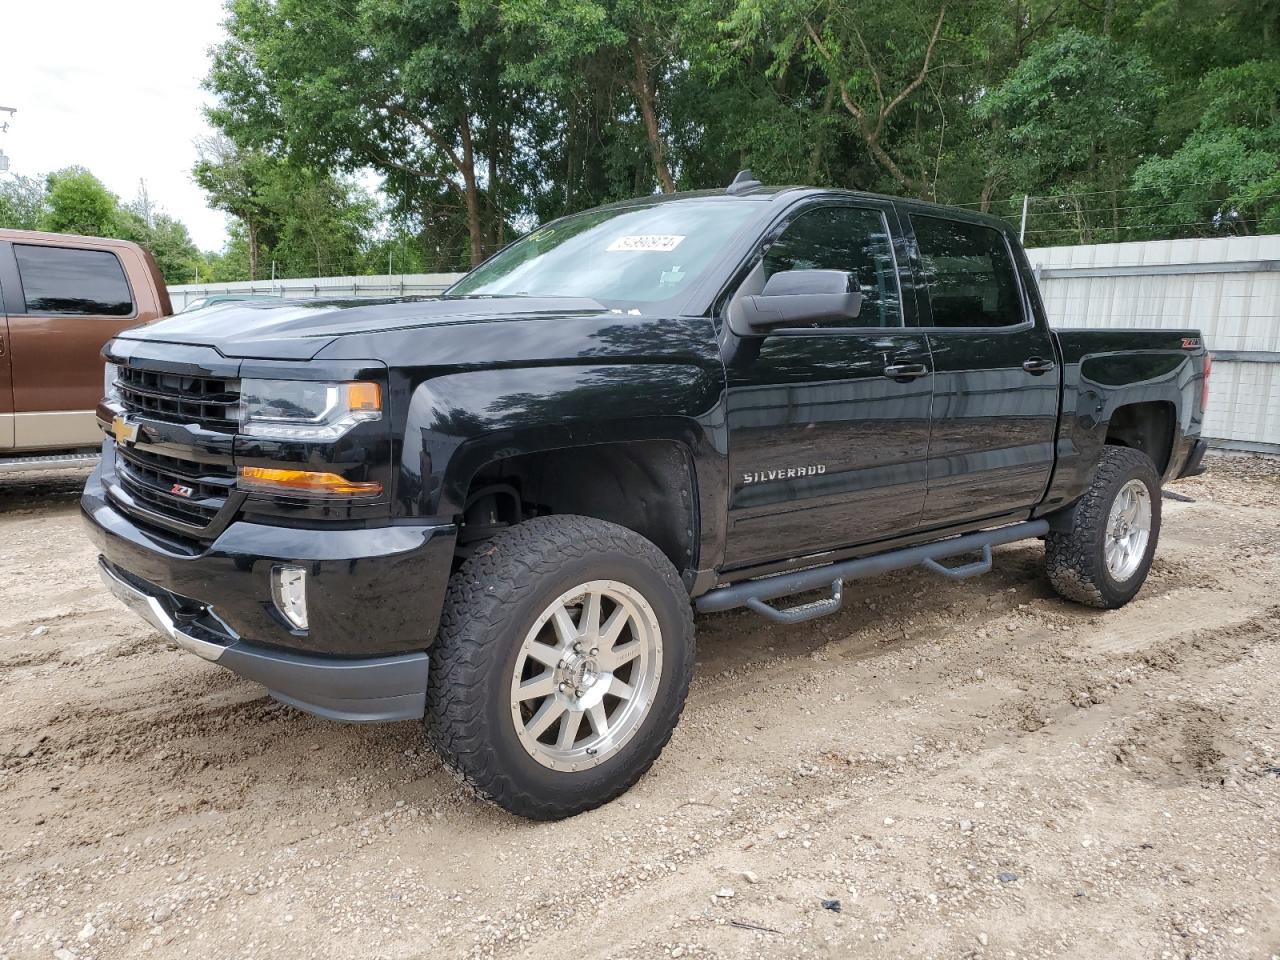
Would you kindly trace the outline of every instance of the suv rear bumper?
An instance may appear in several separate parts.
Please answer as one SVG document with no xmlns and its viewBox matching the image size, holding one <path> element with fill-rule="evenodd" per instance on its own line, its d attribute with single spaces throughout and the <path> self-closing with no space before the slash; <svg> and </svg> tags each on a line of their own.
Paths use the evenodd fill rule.
<svg viewBox="0 0 1280 960">
<path fill-rule="evenodd" d="M 425 651 L 436 630 L 452 561 L 454 526 L 401 525 L 353 530 L 296 529 L 243 522 L 231 523 L 214 542 L 201 548 L 170 539 L 137 525 L 108 498 L 98 470 L 90 478 L 81 501 L 83 515 L 100 555 L 100 574 L 113 593 L 179 647 L 265 685 L 274 698 L 331 719 L 359 722 L 420 718 L 424 711 L 428 661 Z M 293 629 L 275 607 L 271 593 L 271 569 L 278 564 L 303 566 L 307 574 L 308 631 Z"/>
</svg>

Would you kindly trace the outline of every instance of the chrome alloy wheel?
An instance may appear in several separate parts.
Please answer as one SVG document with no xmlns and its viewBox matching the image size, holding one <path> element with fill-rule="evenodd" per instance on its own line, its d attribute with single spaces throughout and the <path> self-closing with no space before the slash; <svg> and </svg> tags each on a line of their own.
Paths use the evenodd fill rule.
<svg viewBox="0 0 1280 960">
<path fill-rule="evenodd" d="M 511 709 L 516 732 L 523 747 L 538 763 L 555 770 L 574 771 L 596 766 L 620 750 L 641 727 L 654 698 L 662 666 L 662 636 L 655 612 L 646 599 L 629 585 L 611 580 L 596 580 L 576 586 L 551 602 L 534 623 L 518 651 L 511 686 Z"/>
<path fill-rule="evenodd" d="M 1107 523 L 1104 551 L 1108 572 L 1117 583 L 1126 581 L 1133 576 L 1141 564 L 1151 535 L 1152 507 L 1149 489 L 1140 479 L 1130 479 L 1121 489 L 1111 507 Z"/>
</svg>

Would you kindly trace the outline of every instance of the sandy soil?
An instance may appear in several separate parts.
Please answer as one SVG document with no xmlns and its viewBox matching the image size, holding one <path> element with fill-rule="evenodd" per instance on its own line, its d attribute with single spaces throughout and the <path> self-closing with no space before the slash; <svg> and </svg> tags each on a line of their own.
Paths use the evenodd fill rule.
<svg viewBox="0 0 1280 960">
<path fill-rule="evenodd" d="M 699 620 L 700 666 L 683 722 L 658 765 L 621 801 L 558 825 L 523 823 L 467 796 L 424 746 L 416 724 L 372 728 L 331 725 L 265 699 L 262 689 L 167 647 L 99 587 L 74 504 L 80 476 L 5 481 L 0 494 L 0 958 L 260 957 L 871 957 L 1276 958 L 1280 946 L 1280 466 L 1260 460 L 1214 460 L 1211 474 L 1170 488 L 1193 503 L 1166 499 L 1163 540 L 1147 587 L 1127 609 L 1103 614 L 1058 601 L 1042 578 L 1039 544 L 1002 548 L 990 576 L 958 585 L 915 572 L 857 584 L 840 616 L 784 629 L 741 612 Z"/>
</svg>

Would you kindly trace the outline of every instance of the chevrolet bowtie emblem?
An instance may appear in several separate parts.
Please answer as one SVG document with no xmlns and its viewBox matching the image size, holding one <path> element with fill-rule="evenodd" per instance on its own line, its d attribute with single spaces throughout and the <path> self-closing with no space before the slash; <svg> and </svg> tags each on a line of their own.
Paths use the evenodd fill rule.
<svg viewBox="0 0 1280 960">
<path fill-rule="evenodd" d="M 113 417 L 111 432 L 118 443 L 131 444 L 136 442 L 139 430 L 139 424 L 131 423 L 123 416 L 118 416 Z"/>
</svg>

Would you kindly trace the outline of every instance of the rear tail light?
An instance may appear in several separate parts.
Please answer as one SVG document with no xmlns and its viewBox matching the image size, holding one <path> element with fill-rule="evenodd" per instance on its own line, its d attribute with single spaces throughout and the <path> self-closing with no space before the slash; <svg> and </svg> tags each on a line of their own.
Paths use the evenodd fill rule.
<svg viewBox="0 0 1280 960">
<path fill-rule="evenodd" d="M 1207 351 L 1204 357 L 1203 376 L 1200 401 L 1200 408 L 1202 414 L 1206 413 L 1209 396 L 1211 365 L 1211 358 Z"/>
</svg>

